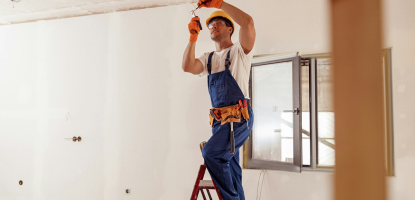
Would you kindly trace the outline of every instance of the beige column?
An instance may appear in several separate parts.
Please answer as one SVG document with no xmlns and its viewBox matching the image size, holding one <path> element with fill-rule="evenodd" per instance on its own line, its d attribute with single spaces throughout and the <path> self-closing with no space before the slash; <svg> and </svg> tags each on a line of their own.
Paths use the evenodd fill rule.
<svg viewBox="0 0 415 200">
<path fill-rule="evenodd" d="M 382 39 L 382 12 L 380 0 L 331 0 L 332 34 L 332 45 L 334 68 L 334 97 L 336 150 L 335 187 L 335 200 L 386 200 L 386 177 L 384 149 L 384 123 L 382 71 L 381 55 Z"/>
</svg>

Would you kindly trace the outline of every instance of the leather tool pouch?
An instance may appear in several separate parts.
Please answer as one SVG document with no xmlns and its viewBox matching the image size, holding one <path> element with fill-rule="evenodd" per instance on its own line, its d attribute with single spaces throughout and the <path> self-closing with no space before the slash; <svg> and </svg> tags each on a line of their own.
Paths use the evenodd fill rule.
<svg viewBox="0 0 415 200">
<path fill-rule="evenodd" d="M 211 115 L 213 114 L 209 114 L 210 122 L 210 124 L 213 128 L 213 124 L 215 120 L 219 121 L 219 120 L 221 121 L 221 125 L 223 125 L 229 122 L 240 122 L 241 118 L 241 115 L 243 111 L 243 109 L 239 108 L 238 105 L 233 105 L 229 106 L 220 108 L 213 108 L 211 109 L 216 109 L 220 111 L 221 115 L 221 118 L 218 120 L 214 118 L 215 117 Z M 249 116 L 247 109 L 245 107 L 246 112 L 246 116 L 250 117 Z"/>
<path fill-rule="evenodd" d="M 211 114 L 209 114 L 210 122 L 211 127 L 213 127 L 213 123 L 215 119 L 214 120 L 214 116 L 213 118 Z"/>
<path fill-rule="evenodd" d="M 244 117 L 246 119 L 250 119 L 248 109 L 248 107 L 244 107 L 246 108 L 242 108 L 241 112 L 242 111 L 243 118 Z"/>
</svg>

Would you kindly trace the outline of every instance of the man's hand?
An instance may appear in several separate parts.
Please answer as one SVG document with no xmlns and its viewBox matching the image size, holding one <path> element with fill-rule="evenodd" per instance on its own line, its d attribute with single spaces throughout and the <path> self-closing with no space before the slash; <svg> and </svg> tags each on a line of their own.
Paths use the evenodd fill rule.
<svg viewBox="0 0 415 200">
<path fill-rule="evenodd" d="M 187 46 L 183 55 L 183 57 L 182 68 L 184 72 L 188 72 L 194 74 L 199 74 L 203 72 L 203 66 L 200 60 L 196 59 L 195 58 L 195 48 L 198 35 L 199 31 L 200 33 L 200 28 L 199 24 L 200 22 L 200 18 L 198 17 L 193 17 L 191 21 L 188 25 L 190 36 L 189 42 Z"/>
<path fill-rule="evenodd" d="M 196 5 L 200 8 L 204 7 L 209 8 L 215 8 L 220 9 L 223 2 L 223 0 L 199 0 L 198 4 Z"/>
<path fill-rule="evenodd" d="M 188 25 L 189 30 L 190 34 L 190 38 L 189 41 L 193 43 L 195 43 L 197 41 L 198 35 L 200 31 L 199 22 L 200 24 L 200 18 L 198 17 L 193 17 L 191 21 Z"/>
</svg>

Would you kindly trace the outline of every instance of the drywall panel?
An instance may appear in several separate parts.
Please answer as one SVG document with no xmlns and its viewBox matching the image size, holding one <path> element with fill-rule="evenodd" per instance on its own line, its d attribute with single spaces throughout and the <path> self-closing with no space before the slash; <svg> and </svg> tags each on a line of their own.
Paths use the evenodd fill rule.
<svg viewBox="0 0 415 200">
<path fill-rule="evenodd" d="M 385 45 L 392 48 L 393 101 L 395 148 L 395 163 L 396 177 L 389 177 L 389 199 L 396 200 L 409 200 L 414 198 L 415 194 L 411 186 L 415 184 L 415 174 L 412 166 L 415 166 L 415 137 L 412 131 L 415 127 L 413 122 L 415 119 L 415 106 L 413 103 L 415 99 L 415 78 L 415 65 L 412 58 L 415 52 L 415 41 L 414 37 L 415 31 L 415 14 L 411 11 L 415 9 L 415 2 L 410 0 L 397 1 L 387 0 L 384 5 L 385 15 Z"/>
</svg>

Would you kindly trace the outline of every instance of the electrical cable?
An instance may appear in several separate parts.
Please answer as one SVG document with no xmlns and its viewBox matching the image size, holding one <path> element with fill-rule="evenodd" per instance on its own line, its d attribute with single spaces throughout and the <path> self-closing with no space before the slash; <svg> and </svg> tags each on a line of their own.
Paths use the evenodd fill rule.
<svg viewBox="0 0 415 200">
<path fill-rule="evenodd" d="M 262 188 L 264 180 L 265 172 L 268 170 L 262 170 L 259 176 L 257 188 L 257 191 L 256 200 L 260 200 L 261 198 L 262 192 Z M 258 191 L 260 179 L 261 179 L 261 174 L 262 176 L 262 180 L 260 192 L 259 199 L 258 198 Z"/>
</svg>

